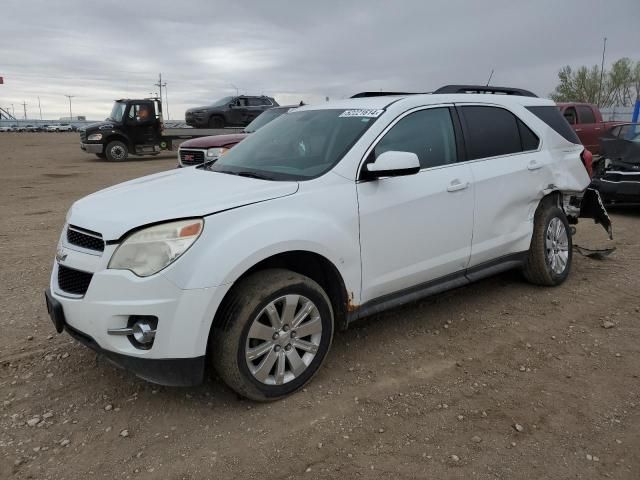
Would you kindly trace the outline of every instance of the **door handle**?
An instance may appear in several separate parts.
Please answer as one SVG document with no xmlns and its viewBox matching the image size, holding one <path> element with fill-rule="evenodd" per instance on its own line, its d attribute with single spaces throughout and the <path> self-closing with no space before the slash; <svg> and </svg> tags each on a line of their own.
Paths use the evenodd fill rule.
<svg viewBox="0 0 640 480">
<path fill-rule="evenodd" d="M 575 132 L 580 132 L 583 130 L 578 128 L 577 128 L 576 127 Z"/>
<path fill-rule="evenodd" d="M 535 161 L 531 161 L 527 166 L 528 170 L 533 171 L 539 169 L 543 167 L 543 165 Z"/>
<path fill-rule="evenodd" d="M 457 179 L 453 181 L 452 181 L 450 185 L 446 188 L 448 192 L 453 192 L 463 190 L 469 187 L 469 182 L 462 183 L 458 180 Z"/>
</svg>

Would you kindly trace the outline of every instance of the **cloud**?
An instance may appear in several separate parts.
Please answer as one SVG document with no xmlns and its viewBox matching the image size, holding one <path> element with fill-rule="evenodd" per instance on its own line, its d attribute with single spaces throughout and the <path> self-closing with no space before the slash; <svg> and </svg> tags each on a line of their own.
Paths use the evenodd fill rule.
<svg viewBox="0 0 640 480">
<path fill-rule="evenodd" d="M 204 104 L 239 90 L 245 93 L 274 95 L 281 103 L 320 102 L 326 97 L 341 98 L 363 90 L 429 91 L 448 83 L 485 83 L 492 68 L 496 70 L 491 83 L 520 86 L 544 96 L 554 89 L 558 70 L 564 65 L 599 64 L 603 37 L 608 36 L 608 60 L 628 56 L 637 60 L 637 20 L 640 16 L 640 3 L 635 0 L 621 0 L 614 5 L 601 2 L 587 4 L 578 0 L 525 2 L 502 0 L 472 2 L 459 0 L 405 1 L 388 2 L 379 0 L 298 2 L 280 0 L 232 2 L 202 0 L 186 2 L 158 0 L 106 2 L 7 0 L 3 1 L 3 40 L 0 44 L 0 76 L 5 76 L 5 85 L 0 85 L 0 106 L 14 105 L 18 113 L 26 101 L 29 116 L 37 119 L 39 95 L 45 119 L 69 115 L 66 94 L 73 94 L 73 112 L 95 119 L 105 118 L 114 98 L 149 96 L 161 71 L 167 84 L 171 117 L 180 119 L 187 108 Z"/>
</svg>

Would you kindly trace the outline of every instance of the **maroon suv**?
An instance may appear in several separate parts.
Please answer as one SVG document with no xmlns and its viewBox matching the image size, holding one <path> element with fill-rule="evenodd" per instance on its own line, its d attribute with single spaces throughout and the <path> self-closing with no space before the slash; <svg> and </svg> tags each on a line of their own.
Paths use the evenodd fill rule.
<svg viewBox="0 0 640 480">
<path fill-rule="evenodd" d="M 279 106 L 265 111 L 256 118 L 248 125 L 243 129 L 242 133 L 219 135 L 195 138 L 184 142 L 179 146 L 178 163 L 178 167 L 183 167 L 199 165 L 206 161 L 212 160 L 213 161 L 237 144 L 250 134 L 296 106 Z"/>
</svg>

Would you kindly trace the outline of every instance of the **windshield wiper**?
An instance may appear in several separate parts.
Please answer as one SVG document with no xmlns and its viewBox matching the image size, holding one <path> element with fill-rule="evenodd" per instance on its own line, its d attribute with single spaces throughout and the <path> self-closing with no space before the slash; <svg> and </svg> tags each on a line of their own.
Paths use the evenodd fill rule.
<svg viewBox="0 0 640 480">
<path fill-rule="evenodd" d="M 208 169 L 211 171 L 218 173 L 229 174 L 243 177 L 250 178 L 265 180 L 273 180 L 273 178 L 269 176 L 262 174 L 250 171 L 242 171 L 220 170 L 214 170 Z M 211 160 L 206 162 L 212 162 Z"/>
<path fill-rule="evenodd" d="M 236 173 L 236 175 L 244 177 L 251 178 L 266 180 L 273 180 L 273 178 L 265 175 L 253 172 L 247 171 L 241 171 Z"/>
</svg>

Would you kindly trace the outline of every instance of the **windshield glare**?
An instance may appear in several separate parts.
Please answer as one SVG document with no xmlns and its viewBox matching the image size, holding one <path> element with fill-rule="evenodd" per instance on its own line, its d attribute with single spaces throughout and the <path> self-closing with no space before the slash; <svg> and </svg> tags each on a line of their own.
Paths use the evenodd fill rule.
<svg viewBox="0 0 640 480">
<path fill-rule="evenodd" d="M 340 109 L 296 111 L 280 116 L 241 142 L 213 164 L 210 169 L 218 172 L 259 177 L 272 180 L 304 180 L 318 177 L 333 168 L 367 129 L 375 122 L 376 118 L 350 114 L 341 116 L 346 110 Z"/>
<path fill-rule="evenodd" d="M 229 104 L 233 99 L 233 97 L 229 96 L 230 97 L 225 97 L 221 99 L 220 99 L 209 106 L 215 107 L 222 106 Z"/>
<path fill-rule="evenodd" d="M 261 114 L 245 127 L 244 131 L 247 133 L 252 133 L 286 112 L 286 109 L 271 109 L 267 110 Z"/>
<path fill-rule="evenodd" d="M 124 111 L 126 107 L 126 103 L 116 102 L 114 104 L 109 118 L 117 122 L 121 122 L 123 117 Z"/>
</svg>

